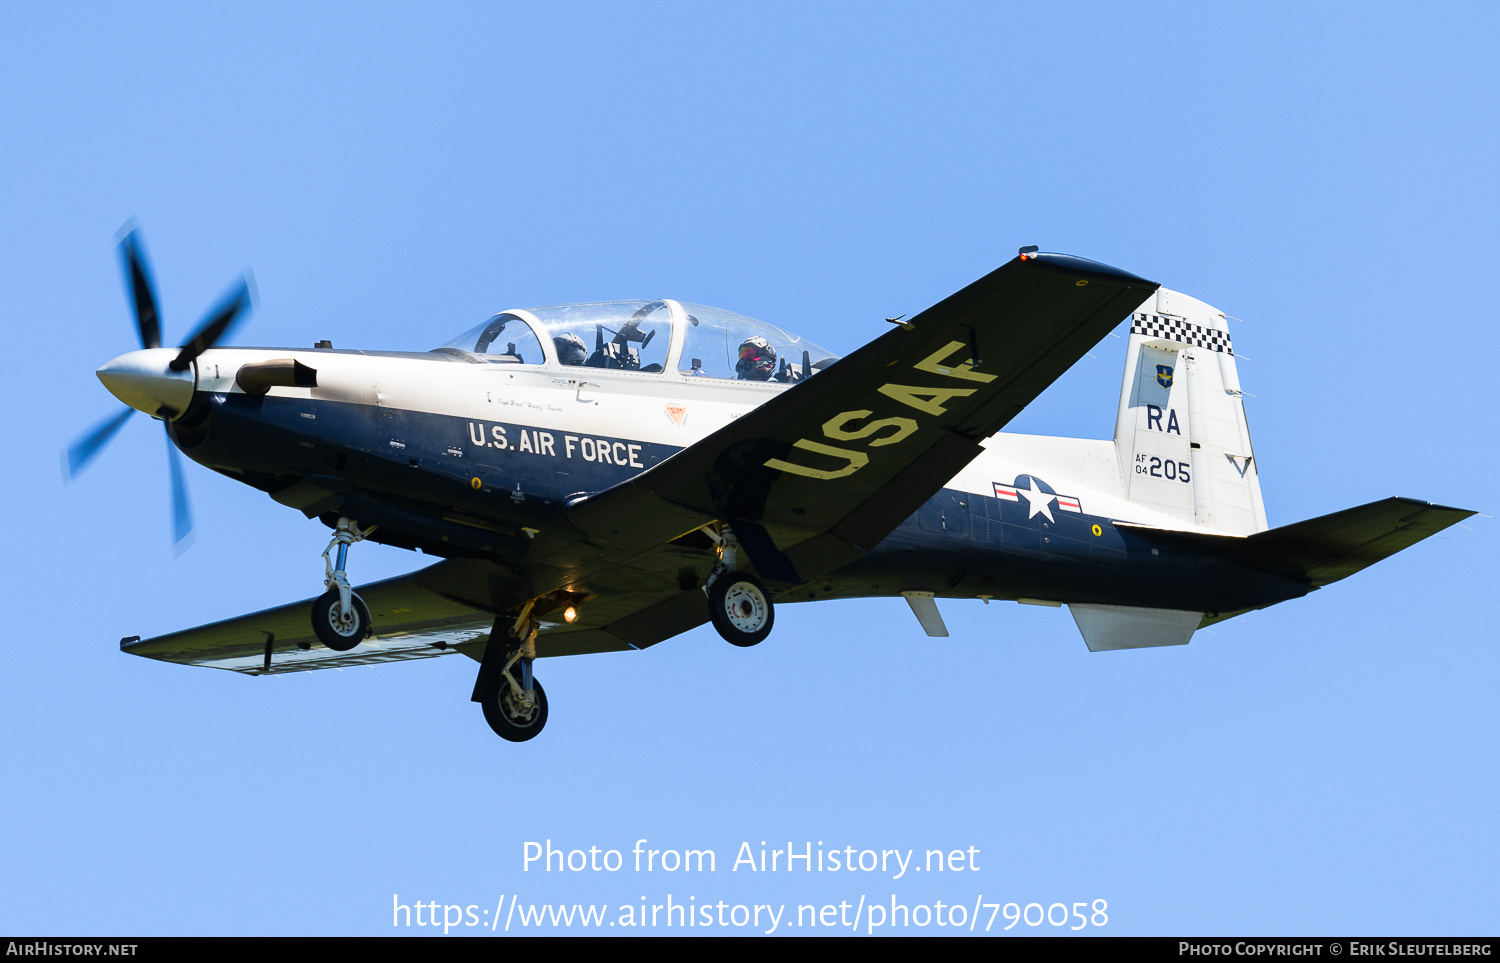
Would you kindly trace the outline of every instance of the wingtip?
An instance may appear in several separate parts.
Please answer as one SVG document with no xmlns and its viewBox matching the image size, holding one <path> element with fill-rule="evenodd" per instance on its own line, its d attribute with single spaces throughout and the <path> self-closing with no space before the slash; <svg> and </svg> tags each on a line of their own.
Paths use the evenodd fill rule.
<svg viewBox="0 0 1500 963">
<path fill-rule="evenodd" d="M 1101 262 L 1066 254 L 1043 252 L 1034 252 L 1017 256 L 1019 260 L 1037 263 L 1069 272 L 1078 272 L 1148 286 L 1153 290 L 1160 287 L 1160 283 L 1149 280 L 1132 273 Z"/>
<path fill-rule="evenodd" d="M 1417 508 L 1455 514 L 1463 518 L 1479 515 L 1483 517 L 1489 517 L 1478 511 L 1436 503 L 1423 499 L 1397 495 L 1391 496 L 1391 500 L 1402 502 Z"/>
</svg>

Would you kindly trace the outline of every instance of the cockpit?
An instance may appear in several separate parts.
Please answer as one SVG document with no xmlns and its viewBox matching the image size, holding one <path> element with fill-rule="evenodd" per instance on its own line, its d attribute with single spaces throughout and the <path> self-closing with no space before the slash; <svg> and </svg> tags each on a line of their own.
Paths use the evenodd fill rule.
<svg viewBox="0 0 1500 963">
<path fill-rule="evenodd" d="M 474 363 L 539 365 L 592 368 L 684 377 L 788 384 L 804 380 L 836 361 L 837 357 L 819 346 L 768 323 L 718 308 L 672 300 L 599 302 L 503 311 L 435 350 Z"/>
</svg>

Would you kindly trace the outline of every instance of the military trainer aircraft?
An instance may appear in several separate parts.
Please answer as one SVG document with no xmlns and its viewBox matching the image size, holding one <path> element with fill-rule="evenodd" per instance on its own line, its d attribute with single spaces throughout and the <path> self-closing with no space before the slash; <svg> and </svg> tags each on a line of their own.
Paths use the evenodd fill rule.
<svg viewBox="0 0 1500 963">
<path fill-rule="evenodd" d="M 115 397 L 165 424 L 180 535 L 187 521 L 177 450 L 332 529 L 320 596 L 158 638 L 123 638 L 125 653 L 258 675 L 463 654 L 479 662 L 471 697 L 498 736 L 523 742 L 547 722 L 547 698 L 531 669 L 535 658 L 647 648 L 709 621 L 730 644 L 753 646 L 771 634 L 776 603 L 902 595 L 929 636 L 947 635 L 935 598 L 999 599 L 1069 608 L 1090 651 L 1185 644 L 1201 626 L 1307 594 L 1407 547 L 1474 513 L 1397 497 L 1283 527 L 1268 528 L 1226 316 L 1209 305 L 1108 265 L 1027 247 L 1012 261 L 842 358 L 780 328 L 725 310 L 667 299 L 504 310 L 432 351 L 394 354 L 318 345 L 310 349 L 221 347 L 218 343 L 251 303 L 243 280 L 179 348 L 163 348 L 154 285 L 138 232 L 119 245 L 142 347 L 106 363 L 97 374 Z M 1127 317 L 1131 328 L 1114 438 L 1100 441 L 997 433 L 1033 399 Z M 346 576 L 350 549 L 364 539 L 420 551 L 443 559 L 419 572 L 354 589 Z M 129 415 L 127 408 L 67 451 L 70 472 L 79 472 Z"/>
</svg>

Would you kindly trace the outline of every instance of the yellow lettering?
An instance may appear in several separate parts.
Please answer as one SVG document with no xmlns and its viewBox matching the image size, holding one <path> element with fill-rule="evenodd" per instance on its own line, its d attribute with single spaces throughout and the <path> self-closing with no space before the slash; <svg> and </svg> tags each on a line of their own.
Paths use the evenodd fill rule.
<svg viewBox="0 0 1500 963">
<path fill-rule="evenodd" d="M 964 397 L 974 394 L 977 389 L 955 389 L 920 387 L 893 384 L 881 385 L 877 390 L 899 402 L 931 415 L 941 415 L 945 413 L 944 403 L 955 397 Z"/>
<path fill-rule="evenodd" d="M 873 413 L 869 410 L 846 411 L 831 419 L 823 425 L 823 433 L 830 438 L 843 441 L 854 441 L 866 438 L 886 428 L 894 429 L 890 434 L 869 442 L 869 447 L 880 447 L 900 442 L 917 430 L 918 425 L 914 420 L 907 418 L 891 418 L 874 421 L 861 428 L 851 429 L 848 423 L 868 417 Z"/>
<path fill-rule="evenodd" d="M 829 471 L 805 467 L 778 459 L 770 459 L 763 464 L 773 469 L 812 478 L 828 480 L 847 476 L 868 464 L 869 459 L 866 453 L 842 449 L 803 439 L 794 442 L 794 447 L 847 461 L 846 466 L 836 471 Z"/>
<path fill-rule="evenodd" d="M 956 351 L 967 347 L 964 342 L 953 341 L 914 366 L 917 369 L 949 377 L 986 383 L 996 380 L 996 376 L 975 371 L 970 361 L 963 361 L 956 365 L 949 364 L 948 360 Z"/>
</svg>

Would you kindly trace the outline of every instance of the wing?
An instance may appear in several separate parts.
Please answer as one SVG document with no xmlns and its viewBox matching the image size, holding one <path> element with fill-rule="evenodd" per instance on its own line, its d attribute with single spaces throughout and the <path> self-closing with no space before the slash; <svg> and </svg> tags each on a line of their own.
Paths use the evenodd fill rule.
<svg viewBox="0 0 1500 963">
<path fill-rule="evenodd" d="M 153 638 L 129 637 L 121 640 L 122 652 L 169 662 L 226 669 L 256 676 L 430 658 L 457 652 L 481 660 L 497 613 L 513 610 L 532 593 L 506 569 L 485 560 L 451 559 L 410 574 L 356 588 L 370 610 L 375 634 L 350 651 L 338 652 L 324 647 L 310 629 L 314 598 Z M 544 621 L 537 654 L 544 657 L 642 649 L 708 621 L 701 596 L 637 585 L 636 591 L 609 595 L 589 604 L 587 623 L 570 632 L 564 624 Z"/>
<path fill-rule="evenodd" d="M 229 669 L 253 675 L 353 666 L 433 657 L 460 650 L 455 647 L 487 639 L 495 615 L 481 606 L 491 602 L 510 605 L 514 593 L 503 592 L 496 599 L 486 584 L 495 565 L 467 560 L 451 560 L 411 574 L 361 587 L 357 590 L 370 609 L 377 635 L 342 653 L 322 647 L 311 631 L 312 599 L 150 639 L 132 637 L 121 640 L 121 651 L 164 661 Z"/>
<path fill-rule="evenodd" d="M 712 520 L 727 520 L 762 578 L 794 584 L 843 565 L 871 549 L 981 452 L 980 441 L 999 430 L 1159 286 L 1103 264 L 1062 255 L 1039 254 L 1014 260 L 655 467 L 573 507 L 573 523 L 622 562 L 649 553 Z"/>
</svg>

